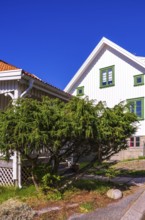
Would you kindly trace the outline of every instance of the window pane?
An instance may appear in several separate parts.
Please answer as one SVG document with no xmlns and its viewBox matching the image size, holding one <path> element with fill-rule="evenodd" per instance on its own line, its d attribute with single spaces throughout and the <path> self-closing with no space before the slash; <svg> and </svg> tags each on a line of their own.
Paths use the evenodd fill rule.
<svg viewBox="0 0 145 220">
<path fill-rule="evenodd" d="M 135 106 L 133 101 L 132 103 L 131 101 L 130 106 L 130 112 L 133 113 L 135 112 L 134 109 Z"/>
<path fill-rule="evenodd" d="M 142 82 L 142 78 L 141 77 L 137 77 L 137 83 L 141 83 Z"/>
<path fill-rule="evenodd" d="M 130 147 L 134 147 L 134 137 L 131 137 L 130 140 Z"/>
<path fill-rule="evenodd" d="M 110 69 L 112 68 L 108 69 L 108 84 L 112 84 L 113 80 L 111 79 L 113 78 L 112 75 L 112 69 Z"/>
<path fill-rule="evenodd" d="M 106 85 L 107 83 L 107 74 L 104 70 L 104 72 L 102 72 L 102 85 Z"/>
<path fill-rule="evenodd" d="M 78 89 L 78 94 L 82 94 L 82 89 Z"/>
<path fill-rule="evenodd" d="M 136 147 L 139 147 L 140 145 L 140 137 L 136 137 Z"/>
<path fill-rule="evenodd" d="M 136 115 L 139 117 L 143 116 L 140 114 L 142 113 L 141 109 L 142 111 L 141 106 L 141 100 L 137 101 L 136 102 Z"/>
</svg>

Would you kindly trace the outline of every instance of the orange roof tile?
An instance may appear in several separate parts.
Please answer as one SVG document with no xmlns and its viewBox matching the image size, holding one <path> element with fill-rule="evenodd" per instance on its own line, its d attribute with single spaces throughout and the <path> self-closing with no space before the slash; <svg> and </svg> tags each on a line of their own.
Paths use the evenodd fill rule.
<svg viewBox="0 0 145 220">
<path fill-rule="evenodd" d="M 0 71 L 14 70 L 18 69 L 18 68 L 1 60 L 0 61 Z"/>
<path fill-rule="evenodd" d="M 22 73 L 28 76 L 38 80 L 45 84 L 46 85 L 52 86 L 51 87 L 56 89 L 60 92 L 64 94 L 70 98 L 71 96 L 70 94 L 54 86 L 53 86 L 50 84 L 46 82 L 45 82 L 39 78 L 35 75 L 28 72 L 22 69 Z M 0 71 L 17 70 L 22 68 L 19 68 L 6 62 L 2 60 L 0 60 Z"/>
<path fill-rule="evenodd" d="M 19 68 L 4 61 L 0 60 L 0 71 L 17 70 L 22 68 Z M 26 75 L 27 75 L 36 79 L 40 79 L 38 77 L 23 70 L 21 71 Z"/>
</svg>

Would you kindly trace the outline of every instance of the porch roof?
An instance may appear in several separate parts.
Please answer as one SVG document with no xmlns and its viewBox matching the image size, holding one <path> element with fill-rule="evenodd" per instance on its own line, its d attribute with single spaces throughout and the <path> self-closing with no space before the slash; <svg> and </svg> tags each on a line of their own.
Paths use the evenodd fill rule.
<svg viewBox="0 0 145 220">
<path fill-rule="evenodd" d="M 39 78 L 37 76 L 26 71 L 13 65 L 6 62 L 2 60 L 0 60 L 0 73 L 1 71 L 18 70 L 22 70 L 22 72 L 24 75 L 32 78 L 39 81 L 40 82 L 44 85 L 46 86 L 44 87 L 48 86 L 48 89 L 52 89 L 54 91 L 58 94 L 59 92 L 63 97 L 64 95 L 65 99 L 70 99 L 71 97 L 71 95 L 69 93 L 65 92 L 62 90 L 46 82 L 45 82 Z"/>
</svg>

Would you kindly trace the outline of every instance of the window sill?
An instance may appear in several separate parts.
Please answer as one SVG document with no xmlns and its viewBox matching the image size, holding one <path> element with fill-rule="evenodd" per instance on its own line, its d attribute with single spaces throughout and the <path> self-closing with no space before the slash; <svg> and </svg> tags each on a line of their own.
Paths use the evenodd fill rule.
<svg viewBox="0 0 145 220">
<path fill-rule="evenodd" d="M 112 85 L 100 86 L 100 89 L 107 88 L 109 88 L 115 86 L 113 83 Z"/>
</svg>

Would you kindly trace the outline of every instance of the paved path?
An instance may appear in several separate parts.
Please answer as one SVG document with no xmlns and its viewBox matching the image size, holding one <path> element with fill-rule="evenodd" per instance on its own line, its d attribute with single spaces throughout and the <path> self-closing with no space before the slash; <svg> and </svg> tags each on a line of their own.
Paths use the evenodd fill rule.
<svg viewBox="0 0 145 220">
<path fill-rule="evenodd" d="M 145 220 L 145 177 L 139 178 L 121 177 L 117 177 L 115 178 L 109 179 L 111 181 L 117 183 L 124 183 L 130 185 L 135 185 L 140 186 L 137 191 L 133 194 L 125 197 L 120 200 L 117 202 L 110 204 L 106 207 L 104 208 L 100 208 L 93 212 L 88 214 L 84 214 L 72 216 L 68 219 L 71 220 Z M 98 179 L 106 181 L 108 182 L 108 178 L 104 177 L 89 175 L 88 175 L 83 178 L 92 179 Z"/>
<path fill-rule="evenodd" d="M 113 178 L 105 177 L 97 175 L 86 175 L 82 178 L 85 179 L 94 179 L 102 181 L 110 181 L 116 183 L 124 183 L 130 185 L 142 186 L 145 185 L 145 177 L 117 177 Z"/>
</svg>

